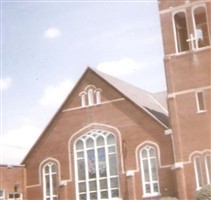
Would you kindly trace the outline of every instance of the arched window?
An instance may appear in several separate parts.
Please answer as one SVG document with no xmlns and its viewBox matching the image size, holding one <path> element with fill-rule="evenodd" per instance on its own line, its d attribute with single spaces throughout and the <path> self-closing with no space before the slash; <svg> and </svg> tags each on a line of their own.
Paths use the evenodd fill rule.
<svg viewBox="0 0 211 200">
<path fill-rule="evenodd" d="M 96 104 L 100 104 L 101 102 L 101 90 L 97 89 L 95 92 L 96 96 Z"/>
<path fill-rule="evenodd" d="M 207 184 L 211 184 L 211 155 L 206 155 L 205 158 L 205 162 L 206 172 L 207 180 Z"/>
<path fill-rule="evenodd" d="M 81 103 L 82 107 L 85 107 L 86 105 L 86 93 L 84 92 L 80 94 L 81 98 Z"/>
<path fill-rule="evenodd" d="M 57 200 L 58 198 L 57 192 L 58 184 L 58 171 L 57 166 L 56 164 L 52 162 L 48 162 L 48 163 L 44 165 L 42 170 L 43 180 L 43 200 Z"/>
<path fill-rule="evenodd" d="M 193 19 L 195 36 L 197 40 L 196 43 L 196 48 L 201 47 L 208 46 L 209 44 L 209 35 L 208 31 L 207 20 L 205 8 L 204 6 L 200 6 L 193 9 Z"/>
<path fill-rule="evenodd" d="M 89 90 L 88 88 L 88 105 L 90 106 L 94 104 L 94 91 L 91 87 Z"/>
<path fill-rule="evenodd" d="M 196 184 L 196 189 L 200 189 L 203 185 L 203 177 L 201 165 L 201 161 L 200 156 L 195 156 L 194 159 L 194 168 L 195 172 Z"/>
<path fill-rule="evenodd" d="M 140 152 L 141 173 L 142 175 L 142 184 L 144 196 L 155 196 L 159 194 L 159 186 L 158 175 L 157 160 L 156 151 L 154 147 L 150 146 L 145 146 Z"/>
<path fill-rule="evenodd" d="M 181 11 L 174 15 L 174 26 L 175 36 L 176 50 L 177 52 L 181 52 L 189 50 L 189 45 L 187 41 L 188 39 L 188 31 L 187 27 L 186 16 L 185 12 Z"/>
<path fill-rule="evenodd" d="M 85 87 L 84 91 L 82 91 L 79 95 L 81 98 L 81 106 L 83 107 L 97 105 L 95 104 L 100 104 L 101 102 L 101 94 L 102 90 L 99 88 L 97 88 L 93 85 L 89 85 Z"/>
<path fill-rule="evenodd" d="M 76 174 L 76 195 L 78 200 L 106 199 L 115 199 L 120 196 L 119 189 L 119 179 L 117 163 L 117 151 L 116 142 L 115 138 L 113 134 L 109 132 L 100 130 L 93 130 L 77 139 L 74 145 L 75 168 Z"/>
</svg>

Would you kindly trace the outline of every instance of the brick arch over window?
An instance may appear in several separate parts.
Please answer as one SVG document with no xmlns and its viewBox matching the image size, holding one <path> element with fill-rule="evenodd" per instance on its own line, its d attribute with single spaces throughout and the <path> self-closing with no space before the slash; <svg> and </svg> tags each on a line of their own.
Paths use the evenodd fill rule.
<svg viewBox="0 0 211 200">
<path fill-rule="evenodd" d="M 76 199 L 114 199 L 120 197 L 120 190 L 119 177 L 123 168 L 121 154 L 120 155 L 121 147 L 121 137 L 119 131 L 114 127 L 102 124 L 92 124 L 75 133 L 69 140 L 69 149 L 72 153 L 70 160 L 70 166 L 73 172 L 71 173 L 75 175 L 76 195 Z"/>
<path fill-rule="evenodd" d="M 158 169 L 160 165 L 159 158 L 160 153 L 159 152 L 159 148 L 157 144 L 153 142 L 147 141 L 145 141 L 145 142 L 138 146 L 136 150 L 137 155 L 138 159 L 140 174 L 141 172 L 141 180 L 143 193 L 143 197 L 148 197 L 157 196 L 160 194 L 159 183 L 158 173 Z"/>
<path fill-rule="evenodd" d="M 43 161 L 40 165 L 40 179 L 42 184 L 43 192 L 43 200 L 58 200 L 58 189 L 60 181 L 60 175 L 59 177 L 60 171 L 59 162 L 56 160 L 52 158 L 47 158 L 47 159 Z"/>
<path fill-rule="evenodd" d="M 202 151 L 195 151 L 190 154 L 189 159 L 193 164 L 193 167 L 195 175 L 195 180 L 196 190 L 200 190 L 203 185 L 210 184 L 211 176 L 211 168 L 210 170 L 211 164 L 211 151 L 209 150 L 206 150 Z"/>
</svg>

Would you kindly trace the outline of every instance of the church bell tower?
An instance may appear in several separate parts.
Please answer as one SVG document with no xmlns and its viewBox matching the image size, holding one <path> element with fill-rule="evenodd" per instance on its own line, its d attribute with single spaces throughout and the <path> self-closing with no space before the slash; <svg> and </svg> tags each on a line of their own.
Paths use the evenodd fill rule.
<svg viewBox="0 0 211 200">
<path fill-rule="evenodd" d="M 210 111 L 211 105 L 211 20 L 211 2 L 204 0 L 180 0 L 176 1 L 160 0 L 159 5 L 160 18 L 164 52 L 164 61 L 167 84 L 168 96 L 167 98 L 169 110 L 170 121 L 172 132 L 172 140 L 174 148 L 174 158 L 175 162 L 172 168 L 175 172 L 179 199 L 193 199 L 193 192 L 199 189 L 210 181 L 206 177 L 203 173 L 203 169 L 206 171 L 204 152 L 211 149 L 211 115 Z M 198 155 L 199 160 L 195 160 L 196 155 Z"/>
</svg>

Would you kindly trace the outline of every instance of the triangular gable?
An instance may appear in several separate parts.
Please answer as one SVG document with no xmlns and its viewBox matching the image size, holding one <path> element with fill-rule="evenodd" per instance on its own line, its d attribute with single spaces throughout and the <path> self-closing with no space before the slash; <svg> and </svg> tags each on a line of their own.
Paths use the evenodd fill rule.
<svg viewBox="0 0 211 200">
<path fill-rule="evenodd" d="M 73 95 L 78 90 L 78 86 L 81 85 L 86 76 L 90 73 L 94 74 L 98 78 L 104 81 L 108 84 L 115 90 L 123 97 L 131 102 L 141 109 L 143 110 L 159 123 L 165 128 L 169 127 L 168 126 L 167 119 L 167 110 L 166 112 L 164 108 L 163 110 L 157 101 L 153 98 L 151 94 L 127 83 L 118 79 L 88 67 L 84 73 L 75 85 L 74 87 L 61 106 L 53 117 L 48 124 L 38 139 L 24 159 L 23 158 L 22 164 L 24 164 L 31 154 L 37 145 L 50 127 L 53 122 L 57 117 L 59 113 L 68 108 L 69 102 L 69 101 Z M 78 99 L 80 99 L 79 96 Z"/>
</svg>

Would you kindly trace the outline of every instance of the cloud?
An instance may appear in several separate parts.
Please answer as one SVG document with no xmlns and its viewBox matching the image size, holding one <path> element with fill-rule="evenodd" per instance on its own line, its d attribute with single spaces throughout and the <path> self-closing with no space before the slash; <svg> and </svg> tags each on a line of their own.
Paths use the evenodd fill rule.
<svg viewBox="0 0 211 200">
<path fill-rule="evenodd" d="M 45 31 L 44 36 L 47 38 L 51 38 L 51 39 L 59 37 L 61 34 L 60 30 L 56 28 L 49 28 L 49 29 Z"/>
<path fill-rule="evenodd" d="M 25 156 L 29 150 L 36 141 L 41 133 L 41 129 L 35 126 L 31 125 L 25 125 L 16 129 L 9 130 L 6 134 L 2 134 L 0 137 L 0 150 L 1 158 L 0 163 L 7 164 L 19 164 Z"/>
<path fill-rule="evenodd" d="M 39 102 L 41 105 L 49 107 L 57 107 L 62 104 L 62 103 L 67 96 L 70 91 L 73 87 L 73 83 L 68 79 L 67 80 L 60 82 L 56 85 L 52 86 L 47 86 L 45 89 L 44 94 L 40 101 Z"/>
<path fill-rule="evenodd" d="M 113 61 L 100 63 L 97 67 L 98 70 L 106 73 L 111 75 L 119 77 L 124 76 L 128 74 L 134 73 L 136 71 L 144 67 L 143 66 L 141 63 L 138 63 L 136 62 L 132 59 L 128 58 L 124 58 L 118 61 Z"/>
<path fill-rule="evenodd" d="M 10 87 L 12 83 L 12 79 L 9 77 L 5 77 L 7 78 L 1 78 L 0 81 L 0 90 L 6 90 Z"/>
</svg>

